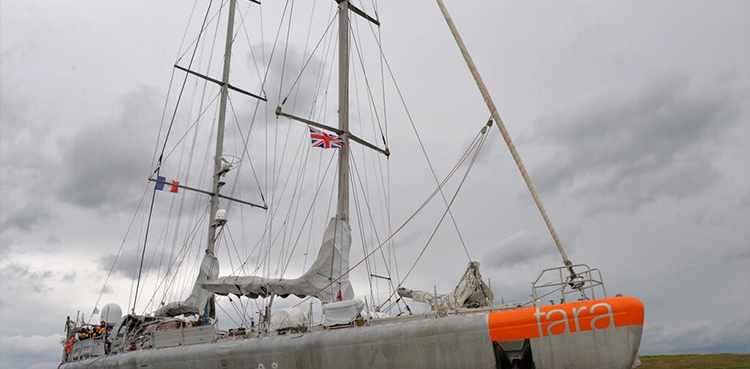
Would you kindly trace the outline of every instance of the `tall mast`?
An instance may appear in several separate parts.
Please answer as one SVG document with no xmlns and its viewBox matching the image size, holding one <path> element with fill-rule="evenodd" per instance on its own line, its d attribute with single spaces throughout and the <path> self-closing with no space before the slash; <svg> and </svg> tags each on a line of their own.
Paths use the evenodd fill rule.
<svg viewBox="0 0 750 369">
<path fill-rule="evenodd" d="M 339 7 L 339 97 L 338 101 L 339 129 L 344 132 L 341 136 L 343 140 L 343 144 L 339 151 L 339 190 L 337 210 L 337 215 L 338 219 L 348 222 L 349 218 L 349 118 L 348 94 L 349 70 L 349 0 L 337 0 Z"/>
<path fill-rule="evenodd" d="M 540 212 L 548 228 L 562 258 L 565 266 L 568 266 L 572 276 L 575 276 L 571 263 L 566 254 L 555 230 L 545 210 L 534 186 L 509 135 L 493 101 L 463 41 L 442 0 L 436 0 L 441 11 L 455 39 L 468 67 L 493 118 L 505 141 Z"/>
<path fill-rule="evenodd" d="M 228 96 L 229 77 L 233 34 L 233 24 L 235 16 L 235 10 L 236 0 L 229 0 L 229 9 L 223 71 L 221 89 L 219 117 L 217 129 L 216 146 L 214 160 L 214 169 L 212 179 L 212 184 L 211 207 L 209 221 L 208 239 L 206 253 L 213 256 L 214 252 L 216 237 L 216 214 L 219 208 L 219 184 L 221 169 L 221 160 L 223 152 L 223 145 L 227 102 Z"/>
</svg>

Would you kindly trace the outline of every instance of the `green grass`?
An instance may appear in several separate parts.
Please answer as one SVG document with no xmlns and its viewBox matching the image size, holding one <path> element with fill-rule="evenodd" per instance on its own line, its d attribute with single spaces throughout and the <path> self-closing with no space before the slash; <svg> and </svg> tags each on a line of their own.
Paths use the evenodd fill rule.
<svg viewBox="0 0 750 369">
<path fill-rule="evenodd" d="M 750 354 L 713 354 L 711 355 L 676 355 L 654 356 L 642 356 L 641 359 L 642 364 L 639 369 L 750 369 Z"/>
</svg>

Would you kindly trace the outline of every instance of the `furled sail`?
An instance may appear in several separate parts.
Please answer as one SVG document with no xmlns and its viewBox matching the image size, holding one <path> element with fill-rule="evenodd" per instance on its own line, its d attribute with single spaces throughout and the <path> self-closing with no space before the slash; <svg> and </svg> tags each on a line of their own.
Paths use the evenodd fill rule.
<svg viewBox="0 0 750 369">
<path fill-rule="evenodd" d="M 347 274 L 331 285 L 332 281 L 338 278 L 349 270 L 349 251 L 351 244 L 351 228 L 346 221 L 331 218 L 323 237 L 323 241 L 317 257 L 311 268 L 300 277 L 295 279 L 267 279 L 256 276 L 226 276 L 206 282 L 202 285 L 206 290 L 220 295 L 227 295 L 231 294 L 253 298 L 264 297 L 274 295 L 285 297 L 292 294 L 299 297 L 314 296 L 324 302 L 353 299 L 354 293 Z"/>
<path fill-rule="evenodd" d="M 202 314 L 208 301 L 213 295 L 211 292 L 205 290 L 201 283 L 218 278 L 219 268 L 219 263 L 215 256 L 206 253 L 202 261 L 200 268 L 199 273 L 190 295 L 184 301 L 172 302 L 162 306 L 154 312 L 156 317 L 172 317 L 183 314 Z"/>
<path fill-rule="evenodd" d="M 480 262 L 470 262 L 465 272 L 456 288 L 451 293 L 434 296 L 430 292 L 422 291 L 414 291 L 404 288 L 399 288 L 398 293 L 401 297 L 411 298 L 417 302 L 421 302 L 430 304 L 432 310 L 451 310 L 463 307 L 479 307 L 490 306 L 494 298 L 492 292 L 482 279 L 479 270 Z"/>
</svg>

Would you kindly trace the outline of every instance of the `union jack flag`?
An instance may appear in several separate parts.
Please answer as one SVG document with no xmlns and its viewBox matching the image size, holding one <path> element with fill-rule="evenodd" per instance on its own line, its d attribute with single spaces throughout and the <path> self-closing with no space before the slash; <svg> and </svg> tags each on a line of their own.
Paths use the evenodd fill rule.
<svg viewBox="0 0 750 369">
<path fill-rule="evenodd" d="M 310 126 L 308 126 L 310 133 L 312 143 L 312 147 L 329 148 L 339 148 L 343 147 L 344 143 L 342 138 L 338 136 L 331 135 L 315 129 Z"/>
</svg>

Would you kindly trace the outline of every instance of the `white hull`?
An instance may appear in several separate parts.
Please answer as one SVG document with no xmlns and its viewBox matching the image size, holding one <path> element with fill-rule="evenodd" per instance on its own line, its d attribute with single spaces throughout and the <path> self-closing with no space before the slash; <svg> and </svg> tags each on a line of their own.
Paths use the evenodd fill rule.
<svg viewBox="0 0 750 369">
<path fill-rule="evenodd" d="M 374 368 L 503 368 L 501 351 L 522 347 L 525 340 L 494 341 L 491 332 L 495 321 L 510 312 L 508 326 L 525 326 L 536 332 L 537 326 L 529 327 L 527 322 L 536 320 L 534 313 L 541 310 L 532 308 L 505 312 L 485 312 L 437 317 L 429 314 L 386 319 L 368 326 L 352 327 L 283 335 L 272 333 L 265 337 L 231 338 L 212 343 L 157 349 L 142 350 L 64 364 L 63 369 L 90 368 L 218 369 L 231 368 L 351 368 L 355 369 Z M 631 368 L 636 359 L 642 332 L 642 304 L 640 308 L 640 324 L 621 324 L 620 314 L 630 314 L 611 308 L 612 322 L 603 321 L 609 328 L 597 329 L 598 323 L 577 322 L 582 316 L 567 318 L 572 330 L 557 334 L 552 323 L 544 327 L 554 334 L 528 338 L 535 369 L 572 368 Z M 575 304 L 546 306 L 541 315 L 564 309 Z M 587 305 L 620 299 L 637 300 L 629 298 L 615 298 L 594 301 Z M 522 320 L 515 320 L 519 313 L 529 315 Z M 585 324 L 592 324 L 587 330 Z"/>
</svg>

